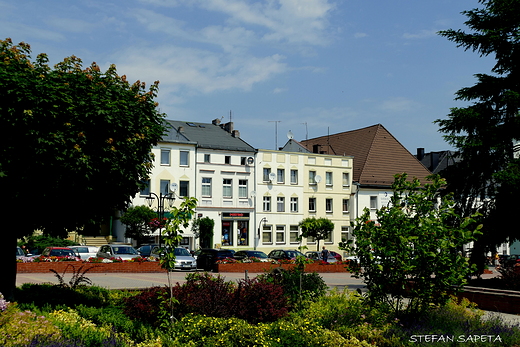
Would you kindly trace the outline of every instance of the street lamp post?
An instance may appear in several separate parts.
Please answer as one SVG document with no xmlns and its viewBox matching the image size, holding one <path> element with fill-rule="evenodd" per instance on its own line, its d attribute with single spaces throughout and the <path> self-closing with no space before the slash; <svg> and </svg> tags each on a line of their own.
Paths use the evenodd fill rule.
<svg viewBox="0 0 520 347">
<path fill-rule="evenodd" d="M 149 196 L 145 197 L 149 207 L 151 208 L 156 198 L 158 201 L 157 212 L 159 220 L 159 238 L 158 242 L 160 248 L 161 244 L 161 237 L 162 221 L 164 220 L 165 210 L 165 202 L 167 202 L 169 208 L 173 207 L 175 199 L 173 193 L 164 194 L 161 192 L 158 196 L 156 193 L 150 192 Z"/>
<path fill-rule="evenodd" d="M 257 243 L 259 243 L 260 237 L 260 229 L 262 222 L 264 222 L 264 226 L 268 221 L 266 217 L 263 217 L 260 221 L 258 226 L 257 237 L 258 242 L 256 243 L 255 244 L 254 250 L 256 250 Z"/>
</svg>

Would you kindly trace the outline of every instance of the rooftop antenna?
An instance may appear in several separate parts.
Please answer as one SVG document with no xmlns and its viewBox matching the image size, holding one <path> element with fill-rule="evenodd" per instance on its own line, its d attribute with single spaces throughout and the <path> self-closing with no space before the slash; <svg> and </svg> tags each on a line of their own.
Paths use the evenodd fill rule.
<svg viewBox="0 0 520 347">
<path fill-rule="evenodd" d="M 306 140 L 308 140 L 308 133 L 307 122 L 302 123 L 300 124 L 304 124 L 306 129 Z"/>
<path fill-rule="evenodd" d="M 278 137 L 277 132 L 277 126 L 279 122 L 282 122 L 280 121 L 267 121 L 270 122 L 274 122 L 275 124 L 275 150 L 278 150 L 278 145 L 277 141 Z"/>
</svg>

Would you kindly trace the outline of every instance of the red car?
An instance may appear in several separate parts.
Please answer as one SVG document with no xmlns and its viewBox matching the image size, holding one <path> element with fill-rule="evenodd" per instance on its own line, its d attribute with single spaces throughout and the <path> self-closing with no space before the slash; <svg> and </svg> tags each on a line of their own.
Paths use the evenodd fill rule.
<svg viewBox="0 0 520 347">
<path fill-rule="evenodd" d="M 337 261 L 342 261 L 342 256 L 338 253 L 334 251 L 330 251 L 330 253 L 336 260 Z"/>
</svg>

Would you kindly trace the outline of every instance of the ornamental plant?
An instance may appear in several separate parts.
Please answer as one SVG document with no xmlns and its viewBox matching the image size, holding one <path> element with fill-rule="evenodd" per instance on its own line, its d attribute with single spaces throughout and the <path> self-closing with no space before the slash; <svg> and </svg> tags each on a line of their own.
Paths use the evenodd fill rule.
<svg viewBox="0 0 520 347">
<path fill-rule="evenodd" d="M 471 273 L 471 268 L 467 260 L 461 253 L 462 247 L 476 238 L 481 233 L 473 218 L 461 218 L 454 211 L 454 201 L 452 195 L 440 196 L 439 191 L 447 183 L 436 174 L 427 178 L 432 182 L 422 186 L 416 178 L 410 181 L 405 174 L 395 175 L 395 180 L 392 186 L 394 193 L 388 206 L 384 206 L 376 212 L 377 221 L 371 220 L 368 208 L 353 224 L 355 240 L 340 244 L 340 248 L 356 253 L 361 267 L 352 267 L 355 278 L 363 278 L 368 290 L 367 300 L 371 303 L 387 303 L 395 313 L 422 311 L 432 304 L 444 305 L 448 300 L 447 291 L 456 290 L 465 284 L 467 275 Z M 409 304 L 404 304 L 405 296 L 409 298 Z"/>
</svg>

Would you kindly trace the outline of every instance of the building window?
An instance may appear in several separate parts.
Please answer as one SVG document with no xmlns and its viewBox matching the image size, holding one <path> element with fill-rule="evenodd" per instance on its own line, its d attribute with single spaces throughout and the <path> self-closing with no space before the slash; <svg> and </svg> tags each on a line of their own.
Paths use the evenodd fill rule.
<svg viewBox="0 0 520 347">
<path fill-rule="evenodd" d="M 332 213 L 333 211 L 333 199 L 327 198 L 325 201 L 326 212 L 328 213 Z"/>
<path fill-rule="evenodd" d="M 316 198 L 309 198 L 309 212 L 315 212 L 316 210 Z"/>
<path fill-rule="evenodd" d="M 343 173 L 342 178 L 342 183 L 343 187 L 347 187 L 350 186 L 350 178 L 349 173 Z"/>
<path fill-rule="evenodd" d="M 333 242 L 332 237 L 332 235 L 333 231 L 329 232 L 326 236 L 325 235 L 324 242 L 330 243 Z"/>
<path fill-rule="evenodd" d="M 328 187 L 332 187 L 333 185 L 333 173 L 331 172 L 326 172 L 326 186 Z"/>
<path fill-rule="evenodd" d="M 248 181 L 246 180 L 239 180 L 239 187 L 238 185 L 239 193 L 239 198 L 248 198 L 248 189 L 247 184 L 248 186 Z"/>
<path fill-rule="evenodd" d="M 370 209 L 377 209 L 378 207 L 377 200 L 377 196 L 370 196 Z"/>
<path fill-rule="evenodd" d="M 232 196 L 232 179 L 223 179 L 223 197 L 226 198 L 231 198 Z"/>
<path fill-rule="evenodd" d="M 207 197 L 211 197 L 212 195 L 212 186 L 211 188 L 212 183 L 212 179 L 210 178 L 204 178 L 203 176 L 202 181 L 202 196 Z"/>
<path fill-rule="evenodd" d="M 231 164 L 231 156 L 225 156 L 225 164 Z"/>
<path fill-rule="evenodd" d="M 290 183 L 293 184 L 298 184 L 298 170 L 290 170 Z"/>
<path fill-rule="evenodd" d="M 187 151 L 180 151 L 180 165 L 183 166 L 189 166 L 189 152 Z"/>
<path fill-rule="evenodd" d="M 290 212 L 298 212 L 298 197 L 291 197 L 290 200 Z"/>
<path fill-rule="evenodd" d="M 171 151 L 168 149 L 161 149 L 161 155 L 160 159 L 161 161 L 161 165 L 170 165 Z"/>
<path fill-rule="evenodd" d="M 263 199 L 263 211 L 266 212 L 270 212 L 271 210 L 271 197 L 269 196 L 264 196 Z"/>
<path fill-rule="evenodd" d="M 277 225 L 276 228 L 276 243 L 285 243 L 285 226 L 283 225 Z"/>
<path fill-rule="evenodd" d="M 349 211 L 349 201 L 351 200 L 347 199 L 343 199 L 342 203 L 342 207 L 343 213 L 348 213 Z"/>
<path fill-rule="evenodd" d="M 348 226 L 342 226 L 341 229 L 341 241 L 344 242 L 348 241 L 350 239 L 349 228 Z"/>
<path fill-rule="evenodd" d="M 262 231 L 262 242 L 265 244 L 272 244 L 272 226 L 270 225 L 264 225 Z"/>
<path fill-rule="evenodd" d="M 210 163 L 210 154 L 204 154 L 204 163 Z"/>
<path fill-rule="evenodd" d="M 160 180 L 160 194 L 161 192 L 164 196 L 165 195 L 170 193 L 169 188 L 170 184 L 170 180 Z"/>
<path fill-rule="evenodd" d="M 277 212 L 285 212 L 285 198 L 283 197 L 277 197 Z"/>
<path fill-rule="evenodd" d="M 298 225 L 290 225 L 289 242 L 292 243 L 298 243 L 299 241 L 299 230 Z"/>
<path fill-rule="evenodd" d="M 150 180 L 146 180 L 141 182 L 143 186 L 142 187 L 140 191 L 140 196 L 146 196 L 150 195 Z"/>
<path fill-rule="evenodd" d="M 277 169 L 277 183 L 282 184 L 286 183 L 285 182 L 285 170 L 283 169 Z"/>
<path fill-rule="evenodd" d="M 247 161 L 247 157 L 242 157 L 240 158 L 241 164 L 242 165 L 244 165 L 242 166 L 246 165 Z"/>
<path fill-rule="evenodd" d="M 189 195 L 189 181 L 180 181 L 179 184 L 179 196 L 184 197 L 188 197 Z"/>
<path fill-rule="evenodd" d="M 264 168 L 263 171 L 263 181 L 265 182 L 269 182 L 270 180 L 270 176 L 269 178 L 271 171 L 271 169 L 269 168 Z"/>
<path fill-rule="evenodd" d="M 309 171 L 309 184 L 311 185 L 315 185 L 316 183 L 315 179 L 316 175 L 316 171 Z"/>
</svg>

